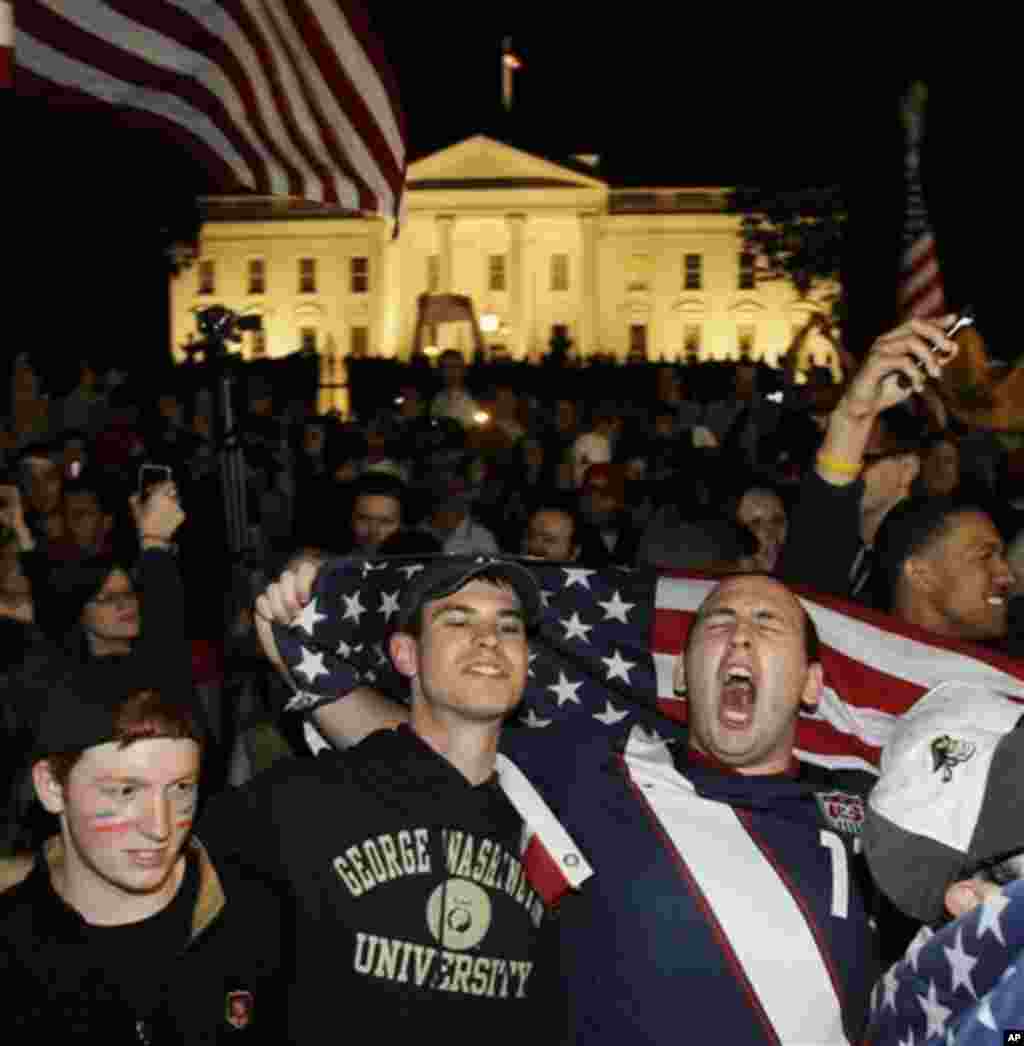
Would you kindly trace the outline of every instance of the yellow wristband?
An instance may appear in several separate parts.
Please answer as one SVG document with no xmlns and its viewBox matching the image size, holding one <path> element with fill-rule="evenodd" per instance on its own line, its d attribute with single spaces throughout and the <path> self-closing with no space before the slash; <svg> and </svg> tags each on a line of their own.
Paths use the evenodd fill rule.
<svg viewBox="0 0 1024 1046">
<path fill-rule="evenodd" d="M 820 452 L 818 452 L 816 459 L 819 465 L 828 470 L 845 475 L 854 476 L 859 475 L 863 467 L 863 462 L 852 462 Z"/>
</svg>

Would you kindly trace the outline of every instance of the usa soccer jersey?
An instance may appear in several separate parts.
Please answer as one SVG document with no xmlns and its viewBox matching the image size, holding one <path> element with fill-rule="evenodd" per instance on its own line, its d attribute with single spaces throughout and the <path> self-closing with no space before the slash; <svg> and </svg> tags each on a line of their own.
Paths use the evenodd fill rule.
<svg viewBox="0 0 1024 1046">
<path fill-rule="evenodd" d="M 606 735 L 571 742 L 559 732 L 506 732 L 502 747 L 525 771 L 584 850 L 597 874 L 561 909 L 562 936 L 573 1043 L 677 1044 L 684 1041 L 827 1046 L 859 1042 L 875 967 L 867 918 L 854 867 L 854 843 L 862 814 L 859 796 L 787 775 L 745 777 L 702 764 L 687 750 L 684 732 L 668 744 L 635 727 L 611 747 Z"/>
</svg>

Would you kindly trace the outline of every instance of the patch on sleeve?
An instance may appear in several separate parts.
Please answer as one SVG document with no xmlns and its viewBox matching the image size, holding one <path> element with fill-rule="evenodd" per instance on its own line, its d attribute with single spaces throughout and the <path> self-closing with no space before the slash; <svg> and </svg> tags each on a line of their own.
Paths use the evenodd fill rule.
<svg viewBox="0 0 1024 1046">
<path fill-rule="evenodd" d="M 252 992 L 242 990 L 228 992 L 225 1001 L 225 1020 L 232 1027 L 239 1030 L 245 1029 L 252 1024 L 254 1017 L 254 997 Z"/>
<path fill-rule="evenodd" d="M 864 820 L 864 801 L 860 796 L 840 791 L 814 793 L 822 816 L 832 828 L 843 834 L 856 836 L 860 834 Z"/>
</svg>

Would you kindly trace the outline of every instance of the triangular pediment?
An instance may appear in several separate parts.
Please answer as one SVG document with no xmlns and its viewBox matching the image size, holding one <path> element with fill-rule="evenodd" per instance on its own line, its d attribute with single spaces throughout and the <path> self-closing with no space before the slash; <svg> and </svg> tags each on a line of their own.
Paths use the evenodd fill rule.
<svg viewBox="0 0 1024 1046">
<path fill-rule="evenodd" d="M 409 165 L 407 179 L 408 189 L 427 189 L 525 187 L 607 188 L 606 183 L 581 172 L 518 149 L 482 135 L 476 135 L 425 157 Z"/>
</svg>

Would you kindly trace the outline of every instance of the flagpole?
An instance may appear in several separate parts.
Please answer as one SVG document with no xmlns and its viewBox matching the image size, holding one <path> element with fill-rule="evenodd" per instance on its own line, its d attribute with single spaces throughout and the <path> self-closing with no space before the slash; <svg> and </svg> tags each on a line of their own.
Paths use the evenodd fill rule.
<svg viewBox="0 0 1024 1046">
<path fill-rule="evenodd" d="M 928 93 L 924 83 L 916 82 L 902 99 L 901 115 L 906 135 L 904 166 L 906 196 L 899 293 L 899 307 L 904 317 L 927 317 L 941 314 L 945 309 L 945 296 L 935 239 L 928 214 L 921 177 L 920 164 Z"/>
<path fill-rule="evenodd" d="M 513 100 L 513 76 L 515 71 L 521 69 L 523 63 L 513 52 L 511 48 L 511 37 L 505 37 L 502 44 L 501 67 L 501 84 L 502 104 L 506 112 L 510 112 Z"/>
</svg>

